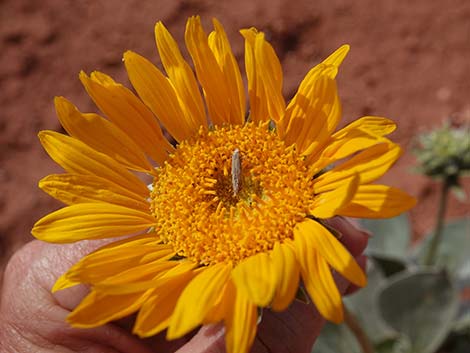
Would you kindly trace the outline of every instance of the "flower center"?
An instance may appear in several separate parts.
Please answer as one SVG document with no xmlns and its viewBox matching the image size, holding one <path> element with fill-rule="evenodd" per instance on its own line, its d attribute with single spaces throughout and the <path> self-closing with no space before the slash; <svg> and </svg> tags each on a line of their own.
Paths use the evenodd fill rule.
<svg viewBox="0 0 470 353">
<path fill-rule="evenodd" d="M 286 147 L 283 141 L 264 124 L 259 126 L 249 123 L 243 126 L 218 127 L 208 131 L 201 130 L 195 140 L 182 142 L 164 166 L 158 169 L 159 173 L 153 184 L 151 210 L 156 220 L 155 230 L 161 237 L 162 241 L 173 245 L 180 256 L 189 258 L 203 265 L 225 262 L 237 263 L 246 257 L 272 249 L 275 242 L 292 238 L 294 225 L 305 217 L 313 202 L 312 180 L 308 176 L 303 160 L 296 152 L 294 146 Z"/>
</svg>

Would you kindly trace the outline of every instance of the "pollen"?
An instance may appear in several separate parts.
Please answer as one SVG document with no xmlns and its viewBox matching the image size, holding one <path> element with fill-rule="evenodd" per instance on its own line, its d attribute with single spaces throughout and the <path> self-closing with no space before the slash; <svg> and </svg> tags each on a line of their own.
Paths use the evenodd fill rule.
<svg viewBox="0 0 470 353">
<path fill-rule="evenodd" d="M 151 211 L 156 220 L 155 230 L 163 242 L 172 245 L 179 255 L 197 262 L 202 265 L 209 265 L 221 262 L 237 263 L 247 257 L 271 250 L 276 242 L 282 242 L 293 237 L 293 227 L 304 219 L 313 203 L 313 182 L 306 169 L 302 157 L 295 151 L 295 145 L 288 146 L 265 124 L 258 125 L 249 123 L 242 126 L 215 127 L 207 132 L 201 129 L 193 139 L 180 143 L 167 162 L 157 171 L 151 195 Z"/>
</svg>

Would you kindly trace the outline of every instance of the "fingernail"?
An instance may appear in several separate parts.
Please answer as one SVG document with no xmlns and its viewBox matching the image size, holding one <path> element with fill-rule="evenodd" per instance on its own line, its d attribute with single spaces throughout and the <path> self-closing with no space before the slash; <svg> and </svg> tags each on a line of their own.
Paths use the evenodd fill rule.
<svg viewBox="0 0 470 353">
<path fill-rule="evenodd" d="M 360 227 L 358 227 L 358 230 L 364 235 L 370 238 L 371 237 L 375 236 L 374 235 L 372 232 L 364 228 Z"/>
</svg>

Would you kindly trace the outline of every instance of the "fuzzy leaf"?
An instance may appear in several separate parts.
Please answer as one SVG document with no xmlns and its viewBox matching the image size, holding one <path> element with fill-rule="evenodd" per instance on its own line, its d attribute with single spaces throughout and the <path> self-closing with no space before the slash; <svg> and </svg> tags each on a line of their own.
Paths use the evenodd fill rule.
<svg viewBox="0 0 470 353">
<path fill-rule="evenodd" d="M 388 219 L 378 220 L 371 220 L 367 219 L 361 220 L 361 225 L 373 233 L 373 237 L 370 238 L 367 249 L 367 252 L 372 255 L 380 255 L 388 257 L 396 257 L 402 259 L 405 257 L 409 246 L 411 234 L 409 221 L 406 214 L 399 215 L 401 216 Z"/>
<path fill-rule="evenodd" d="M 456 274 L 459 279 L 466 279 L 470 280 L 470 257 L 467 255 L 470 248 L 470 218 L 465 218 L 453 222 L 447 223 L 443 229 L 442 240 L 439 246 L 436 257 L 435 265 L 445 267 L 451 274 Z M 423 264 L 429 248 L 432 233 L 429 233 L 424 239 L 414 250 L 414 253 L 419 263 Z"/>
<path fill-rule="evenodd" d="M 379 295 L 379 305 L 383 318 L 391 327 L 409 338 L 411 345 L 411 351 L 415 353 L 434 353 L 444 341 L 452 327 L 452 323 L 456 316 L 458 308 L 458 295 L 455 287 L 445 272 L 431 271 L 412 272 L 402 273 L 392 277 L 382 289 Z"/>
<path fill-rule="evenodd" d="M 379 342 L 396 337 L 398 335 L 395 331 L 388 327 L 381 316 L 378 304 L 378 300 L 379 288 L 385 284 L 386 279 L 380 268 L 372 262 L 370 262 L 368 268 L 368 285 L 364 288 L 352 295 L 344 298 L 345 306 L 354 314 L 369 338 L 374 342 Z"/>
<path fill-rule="evenodd" d="M 336 325 L 328 322 L 323 328 L 320 335 L 316 341 L 311 352 L 312 353 L 362 353 L 359 345 L 354 336 L 345 324 Z"/>
</svg>

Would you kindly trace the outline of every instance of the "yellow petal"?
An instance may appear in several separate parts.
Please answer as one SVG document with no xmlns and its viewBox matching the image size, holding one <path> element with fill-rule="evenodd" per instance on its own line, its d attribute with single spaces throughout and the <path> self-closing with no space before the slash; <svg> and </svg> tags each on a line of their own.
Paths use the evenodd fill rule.
<svg viewBox="0 0 470 353">
<path fill-rule="evenodd" d="M 237 265 L 232 272 L 232 279 L 237 288 L 237 292 L 243 293 L 253 303 L 259 306 L 264 307 L 270 303 L 274 295 L 277 282 L 276 273 L 271 259 L 267 253 L 259 253 L 244 260 Z"/>
<path fill-rule="evenodd" d="M 383 117 L 371 116 L 364 116 L 352 122 L 342 129 L 336 132 L 333 136 L 335 139 L 339 139 L 345 136 L 351 131 L 356 130 L 360 130 L 371 135 L 380 137 L 385 136 L 393 132 L 396 128 L 396 124 L 391 120 Z"/>
<path fill-rule="evenodd" d="M 248 353 L 256 335 L 257 325 L 257 307 L 251 303 L 243 291 L 237 290 L 235 295 L 231 297 L 231 301 L 228 305 L 230 309 L 226 319 L 226 347 L 227 353 Z"/>
<path fill-rule="evenodd" d="M 285 101 L 282 93 L 283 79 L 282 68 L 278 58 L 273 48 L 265 39 L 264 33 L 258 33 L 255 38 L 254 53 L 256 69 L 255 67 L 257 86 L 264 90 L 264 97 L 267 97 L 266 101 L 269 118 L 277 122 L 281 120 L 285 111 Z"/>
<path fill-rule="evenodd" d="M 162 276 L 178 264 L 176 261 L 165 261 L 158 260 L 148 263 L 136 264 L 120 272 L 115 272 L 115 274 L 101 281 L 94 284 L 94 288 L 103 293 L 109 293 L 111 294 L 116 287 L 125 287 L 133 283 L 139 282 L 156 278 Z M 116 291 L 113 292 L 117 294 Z"/>
<path fill-rule="evenodd" d="M 52 290 L 53 292 L 73 286 L 80 283 L 95 284 L 124 271 L 130 267 L 139 265 L 146 262 L 144 259 L 147 254 L 154 254 L 153 260 L 164 260 L 173 256 L 175 252 L 170 246 L 157 244 L 158 240 L 154 234 L 150 236 L 145 235 L 126 239 L 122 241 L 114 242 L 103 247 L 82 258 L 80 261 L 75 264 L 64 274 L 57 280 Z"/>
<path fill-rule="evenodd" d="M 228 97 L 226 98 L 230 103 L 230 123 L 234 125 L 240 125 L 244 123 L 246 110 L 245 91 L 239 67 L 231 48 L 229 41 L 222 25 L 214 18 L 213 23 L 215 30 L 209 34 L 209 46 L 212 51 L 213 52 L 218 64 L 222 71 L 227 83 L 228 93 Z"/>
<path fill-rule="evenodd" d="M 245 68 L 248 84 L 248 90 L 250 106 L 250 111 L 249 115 L 251 120 L 255 122 L 265 121 L 268 120 L 269 114 L 266 102 L 267 100 L 264 94 L 264 90 L 260 86 L 257 79 L 255 55 L 254 54 L 255 39 L 258 32 L 255 28 L 239 30 L 245 39 Z"/>
<path fill-rule="evenodd" d="M 334 189 L 341 185 L 352 173 L 358 173 L 360 180 L 360 184 L 367 184 L 379 178 L 392 166 L 402 153 L 401 149 L 398 145 L 391 143 L 382 143 L 373 146 L 363 151 L 344 163 L 339 165 L 318 177 L 315 182 L 315 193 L 320 193 Z"/>
<path fill-rule="evenodd" d="M 124 237 L 123 239 L 112 242 L 102 246 L 95 251 L 101 250 L 110 249 L 109 250 L 121 248 L 135 247 L 143 245 L 159 245 L 154 251 L 158 251 L 166 249 L 173 249 L 172 245 L 162 244 L 160 239 L 157 233 L 153 232 L 149 232 L 147 233 L 130 237 Z"/>
<path fill-rule="evenodd" d="M 231 111 L 230 94 L 226 79 L 212 51 L 209 46 L 208 38 L 202 27 L 200 19 L 197 15 L 188 19 L 185 34 L 185 40 L 187 48 L 192 58 L 199 82 L 203 88 L 210 118 L 212 123 L 219 126 L 230 122 Z"/>
<path fill-rule="evenodd" d="M 153 277 L 145 278 L 141 280 L 125 284 L 127 285 L 105 285 L 98 287 L 103 291 L 109 294 L 126 294 L 144 291 L 148 289 L 157 289 L 165 286 L 168 281 L 172 281 L 173 278 L 185 273 L 192 273 L 192 271 L 197 265 L 197 263 L 188 260 L 176 261 L 170 261 L 172 263 L 167 266 L 169 267 L 164 266 L 160 267 L 159 271 Z"/>
<path fill-rule="evenodd" d="M 147 154 L 155 161 L 161 165 L 168 157 L 168 152 L 172 152 L 174 148 L 163 135 L 157 120 L 150 110 L 128 89 L 122 85 L 115 82 L 111 77 L 99 72 L 93 72 L 89 78 L 82 70 L 79 77 L 87 92 L 102 112 L 117 126 L 123 131 Z"/>
<path fill-rule="evenodd" d="M 344 128 L 334 133 L 327 143 L 325 148 L 316 154 L 310 154 L 306 160 L 306 164 L 310 165 L 311 173 L 315 174 L 322 169 L 336 161 L 340 160 L 358 152 L 371 147 L 376 144 L 383 143 L 390 143 L 384 136 L 394 131 L 396 127 L 395 123 L 388 119 L 379 117 L 367 116 L 359 119 L 351 123 Z"/>
<path fill-rule="evenodd" d="M 323 61 L 323 64 L 330 65 L 337 67 L 339 67 L 342 63 L 348 53 L 351 47 L 347 44 L 345 44 L 340 47 Z"/>
<path fill-rule="evenodd" d="M 219 297 L 213 304 L 208 312 L 207 312 L 203 321 L 203 325 L 220 322 L 224 320 L 231 311 L 230 306 L 233 302 L 236 291 L 236 288 L 232 281 L 228 280 L 225 284 L 221 291 Z"/>
<path fill-rule="evenodd" d="M 322 62 L 311 69 L 307 74 L 304 79 L 299 86 L 299 90 L 303 90 L 303 85 L 309 85 L 313 80 L 313 78 L 323 74 L 327 74 L 330 78 L 334 79 L 338 72 L 339 67 L 342 63 L 347 55 L 350 49 L 349 45 L 345 44 L 340 47 L 331 54 Z"/>
<path fill-rule="evenodd" d="M 322 74 L 314 79 L 310 85 L 304 85 L 305 91 L 299 89 L 298 93 L 291 102 L 286 111 L 287 118 L 290 122 L 286 129 L 284 140 L 288 146 L 295 143 L 299 152 L 304 155 L 315 154 L 327 141 L 336 128 L 341 116 L 341 107 L 338 95 L 335 81 L 326 74 Z"/>
<path fill-rule="evenodd" d="M 168 327 L 173 311 L 181 293 L 194 275 L 192 272 L 185 272 L 177 276 L 171 277 L 166 281 L 164 286 L 158 287 L 144 304 L 138 314 L 133 330 L 133 332 L 141 337 L 146 337 L 154 335 L 160 332 Z"/>
<path fill-rule="evenodd" d="M 282 311 L 287 308 L 294 298 L 298 289 L 299 281 L 299 265 L 294 252 L 291 248 L 285 244 L 275 243 L 273 251 L 269 254 L 272 260 L 274 272 L 276 273 L 278 277 L 275 295 L 271 303 L 271 308 L 276 311 Z"/>
<path fill-rule="evenodd" d="M 332 162 L 348 157 L 358 152 L 366 149 L 380 143 L 385 143 L 389 141 L 373 135 L 358 129 L 354 129 L 349 131 L 340 138 L 333 137 L 326 148 L 322 153 L 320 158 L 327 158 L 329 157 Z"/>
<path fill-rule="evenodd" d="M 52 174 L 39 181 L 39 187 L 44 191 L 53 197 L 69 205 L 73 204 L 99 202 L 109 203 L 143 211 L 149 211 L 149 204 L 144 198 L 129 191 L 120 186 L 100 177 L 92 175 L 62 174 Z"/>
<path fill-rule="evenodd" d="M 204 105 L 200 92 L 198 84 L 191 68 L 182 56 L 176 42 L 169 32 L 165 27 L 162 22 L 158 22 L 155 27 L 155 35 L 157 46 L 163 66 L 176 92 L 181 104 L 183 110 L 187 119 L 192 121 L 191 126 L 203 126 L 207 127 L 207 122 Z"/>
<path fill-rule="evenodd" d="M 351 217 L 372 218 L 387 218 L 396 216 L 414 207 L 417 200 L 399 189 L 384 185 L 361 185 L 350 203 L 339 210 L 338 214 Z"/>
<path fill-rule="evenodd" d="M 324 218 L 322 219 L 330 218 L 337 215 L 337 211 L 345 205 L 349 203 L 354 196 L 358 188 L 359 184 L 359 178 L 357 175 L 353 175 L 350 179 L 344 182 L 345 183 L 333 190 L 328 192 L 322 193 L 316 196 L 313 207 L 310 211 L 311 215 L 315 216 L 317 218 Z"/>
<path fill-rule="evenodd" d="M 54 102 L 57 114 L 62 125 L 69 135 L 78 139 L 94 149 L 107 155 L 129 168 L 134 170 L 146 172 L 152 172 L 153 168 L 139 147 L 121 130 L 109 121 L 94 113 L 83 114 L 70 102 L 62 97 L 56 97 Z"/>
<path fill-rule="evenodd" d="M 124 55 L 124 61 L 130 81 L 141 98 L 144 102 L 158 118 L 176 140 L 181 141 L 189 138 L 197 132 L 200 126 L 195 124 L 194 121 L 187 118 L 182 109 L 175 90 L 170 82 L 153 64 L 143 57 L 128 50 Z"/>
<path fill-rule="evenodd" d="M 82 142 L 74 138 L 51 131 L 41 131 L 38 136 L 42 145 L 53 160 L 64 168 L 68 172 L 72 174 L 94 175 L 105 179 L 146 198 L 149 194 L 146 185 L 142 182 L 133 174 L 113 159 L 106 155 L 96 151 Z"/>
<path fill-rule="evenodd" d="M 306 285 L 307 290 L 310 286 L 309 294 L 312 296 L 312 299 L 322 316 L 335 323 L 339 323 L 343 321 L 343 309 L 341 296 L 332 275 L 331 270 L 326 261 L 317 253 L 314 257 L 315 268 L 319 278 L 314 284 L 310 283 L 309 287 Z"/>
<path fill-rule="evenodd" d="M 325 76 L 332 80 L 336 77 L 337 72 L 340 65 L 346 56 L 349 50 L 349 45 L 343 45 L 321 63 L 312 68 L 307 74 L 300 84 L 297 92 L 289 104 L 283 119 L 277 124 L 280 135 L 283 138 L 288 129 L 292 129 L 291 134 L 299 131 L 296 127 L 300 123 L 298 117 L 302 116 L 303 112 L 308 105 L 305 102 L 305 97 L 314 97 L 312 94 L 312 89 L 315 85 L 319 85 L 316 82 L 320 77 Z M 292 141 L 292 136 L 287 138 Z M 294 118 L 298 121 L 293 121 Z"/>
<path fill-rule="evenodd" d="M 181 337 L 202 323 L 206 315 L 214 304 L 220 293 L 226 283 L 230 273 L 231 265 L 223 263 L 220 263 L 215 265 L 207 267 L 188 284 L 181 294 L 172 316 L 167 335 L 168 339 L 175 339 Z"/>
<path fill-rule="evenodd" d="M 120 236 L 135 233 L 150 228 L 155 222 L 154 218 L 150 214 L 140 211 L 116 205 L 99 203 L 83 203 L 66 207 L 49 214 L 36 222 L 32 230 L 32 234 L 37 238 L 44 241 L 59 243 L 66 243 L 89 239 L 100 239 Z"/>
<path fill-rule="evenodd" d="M 285 102 L 282 93 L 283 78 L 281 65 L 271 45 L 265 39 L 264 33 L 258 32 L 255 28 L 245 29 L 240 31 L 245 39 L 245 62 L 248 84 L 248 90 L 250 101 L 250 117 L 252 121 L 257 122 L 267 121 L 271 119 L 278 122 L 282 119 L 285 109 Z"/>
<path fill-rule="evenodd" d="M 343 320 L 343 310 L 341 297 L 331 274 L 331 270 L 326 262 L 319 254 L 313 243 L 313 239 L 317 234 L 308 234 L 304 229 L 306 222 L 303 222 L 296 227 L 294 231 L 294 244 L 297 257 L 300 264 L 300 268 L 303 281 L 309 295 L 314 302 L 318 310 L 322 316 L 331 321 L 338 323 Z"/>
<path fill-rule="evenodd" d="M 63 274 L 57 279 L 52 288 L 51 291 L 53 293 L 60 290 L 75 286 L 81 283 L 80 281 L 73 280 L 68 278 L 66 274 Z"/>
<path fill-rule="evenodd" d="M 319 155 L 309 155 L 305 163 L 310 166 L 310 172 L 314 174 L 337 161 L 344 159 L 358 152 L 369 148 L 377 144 L 390 142 L 389 140 L 369 134 L 357 129 L 351 131 L 343 137 L 339 139 L 332 138 L 327 142 L 326 147 Z"/>
<path fill-rule="evenodd" d="M 333 172 L 336 171 L 355 170 L 359 175 L 361 184 L 369 183 L 381 177 L 393 164 L 401 156 L 402 152 L 401 148 L 397 144 L 389 143 L 382 143 L 374 146 L 360 153 L 344 163 L 333 169 Z"/>
<path fill-rule="evenodd" d="M 138 310 L 142 305 L 148 296 L 150 292 L 115 296 L 103 294 L 95 291 L 92 291 L 69 315 L 66 320 L 73 326 L 79 328 L 90 328 L 99 326 L 111 321 L 119 319 L 129 315 Z"/>
<path fill-rule="evenodd" d="M 361 287 L 365 286 L 367 282 L 366 276 L 363 271 L 352 256 L 342 244 L 324 227 L 317 222 L 307 218 L 305 221 L 297 225 L 295 233 L 295 237 L 299 236 L 304 242 L 315 249 L 321 257 L 322 257 L 335 269 L 343 276 L 351 282 Z"/>
</svg>

